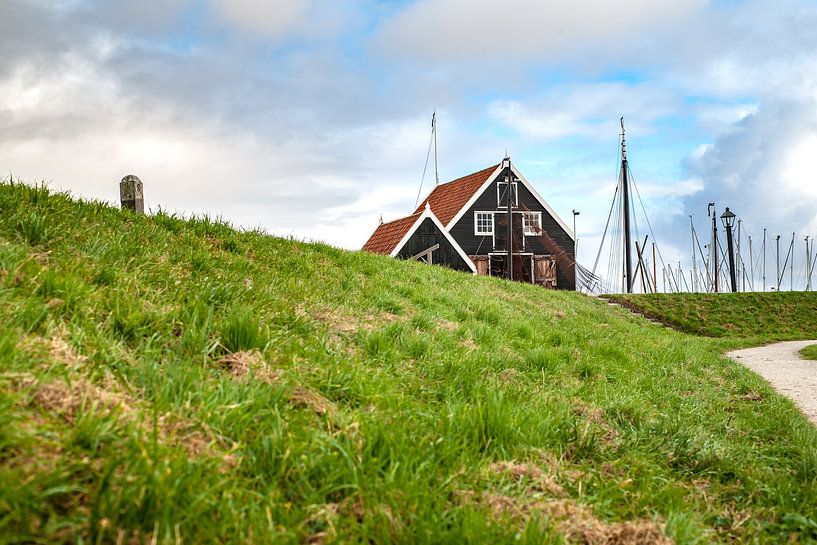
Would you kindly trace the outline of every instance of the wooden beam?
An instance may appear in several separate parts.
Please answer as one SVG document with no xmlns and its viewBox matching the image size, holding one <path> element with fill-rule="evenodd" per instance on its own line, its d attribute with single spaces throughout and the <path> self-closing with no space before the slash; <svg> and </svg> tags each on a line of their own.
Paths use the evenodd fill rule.
<svg viewBox="0 0 817 545">
<path fill-rule="evenodd" d="M 432 253 L 432 252 L 437 250 L 440 246 L 439 244 L 435 244 L 427 249 L 407 259 L 410 260 L 416 260 Z"/>
</svg>

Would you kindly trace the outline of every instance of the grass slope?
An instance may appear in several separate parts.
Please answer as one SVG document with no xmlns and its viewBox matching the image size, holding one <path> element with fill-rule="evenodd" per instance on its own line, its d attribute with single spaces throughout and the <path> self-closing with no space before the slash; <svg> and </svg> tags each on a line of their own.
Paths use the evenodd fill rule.
<svg viewBox="0 0 817 545">
<path fill-rule="evenodd" d="M 817 344 L 811 345 L 801 350 L 801 355 L 804 359 L 813 360 L 817 360 Z"/>
<path fill-rule="evenodd" d="M 0 184 L 0 484 L 0 542 L 305 543 L 629 543 L 777 542 L 817 540 L 817 433 L 788 401 L 774 394 L 762 380 L 717 353 L 741 341 L 698 338 L 671 331 L 587 297 L 379 257 L 234 230 L 209 218 L 185 221 L 166 215 L 138 216 L 38 188 Z"/>
<path fill-rule="evenodd" d="M 773 293 L 665 294 L 612 295 L 607 297 L 630 308 L 682 331 L 704 336 L 742 338 L 751 339 L 758 343 L 779 340 L 817 339 L 817 292 L 778 292 Z"/>
</svg>

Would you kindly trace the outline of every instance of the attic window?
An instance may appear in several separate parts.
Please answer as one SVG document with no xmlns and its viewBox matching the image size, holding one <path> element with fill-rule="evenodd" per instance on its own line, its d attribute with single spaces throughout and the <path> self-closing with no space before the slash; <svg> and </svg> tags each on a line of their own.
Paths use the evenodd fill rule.
<svg viewBox="0 0 817 545">
<path fill-rule="evenodd" d="M 502 181 L 497 182 L 497 207 L 503 207 L 507 206 L 507 193 L 508 183 L 507 177 Z M 511 198 L 513 202 L 513 206 L 518 206 L 518 198 L 517 183 L 515 180 L 511 185 Z"/>
<path fill-rule="evenodd" d="M 540 212 L 531 212 L 527 211 L 523 213 L 523 235 L 537 235 L 541 233 L 542 213 Z"/>
<path fill-rule="evenodd" d="M 475 219 L 474 223 L 475 227 L 475 235 L 489 236 L 493 235 L 493 212 L 475 212 Z"/>
</svg>

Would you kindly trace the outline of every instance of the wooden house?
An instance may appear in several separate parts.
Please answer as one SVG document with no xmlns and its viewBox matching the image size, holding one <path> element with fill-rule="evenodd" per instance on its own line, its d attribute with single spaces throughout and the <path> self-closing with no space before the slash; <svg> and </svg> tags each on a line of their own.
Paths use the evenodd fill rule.
<svg viewBox="0 0 817 545">
<path fill-rule="evenodd" d="M 406 259 L 413 259 L 472 273 L 498 276 L 558 289 L 575 290 L 574 233 L 507 157 L 501 163 L 435 187 L 412 215 L 379 225 L 364 246 L 364 250 Z M 508 239 L 510 242 L 512 261 L 508 260 Z M 512 221 L 508 226 L 509 210 Z"/>
</svg>

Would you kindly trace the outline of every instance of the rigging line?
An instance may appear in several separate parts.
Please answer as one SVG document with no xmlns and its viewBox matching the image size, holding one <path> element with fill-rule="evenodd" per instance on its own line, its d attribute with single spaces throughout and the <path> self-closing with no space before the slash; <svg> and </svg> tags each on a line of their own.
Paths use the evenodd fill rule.
<svg viewBox="0 0 817 545">
<path fill-rule="evenodd" d="M 435 130 L 432 125 L 432 132 L 430 140 L 422 176 L 420 186 L 415 203 L 415 209 L 419 203 L 419 197 L 422 191 L 424 180 L 426 174 L 431 151 L 435 138 Z"/>
<path fill-rule="evenodd" d="M 788 262 L 792 249 L 792 245 L 789 245 L 789 250 L 787 251 L 786 258 L 781 269 L 782 272 L 779 279 L 778 278 L 777 289 L 779 291 L 782 280 L 785 275 L 785 272 Z"/>
<path fill-rule="evenodd" d="M 617 194 L 618 193 L 619 185 L 620 157 L 621 151 L 619 143 L 617 141 L 616 150 L 617 155 L 615 173 L 615 179 L 617 180 L 611 205 L 610 210 L 603 234 L 596 257 L 591 274 L 595 275 L 600 257 L 605 241 L 613 211 L 615 207 Z M 608 269 L 608 278 L 610 278 L 609 273 Z"/>
<path fill-rule="evenodd" d="M 626 288 L 626 278 L 624 274 L 624 252 L 625 240 L 623 215 L 624 213 L 624 196 L 623 191 L 619 194 L 618 207 L 616 214 L 616 235 L 617 245 L 613 252 L 613 277 L 619 278 L 620 291 L 624 292 Z"/>
<path fill-rule="evenodd" d="M 624 279 L 622 265 L 623 237 L 622 227 L 623 199 L 622 194 L 619 194 L 615 216 L 614 231 L 614 237 L 610 246 L 609 268 L 608 277 L 615 280 L 614 281 L 618 291 L 623 291 L 623 285 Z"/>
<path fill-rule="evenodd" d="M 686 277 L 683 273 L 682 269 L 680 267 L 680 262 L 679 264 L 679 275 L 682 279 L 683 285 L 686 289 L 687 292 L 691 292 L 691 291 L 687 282 Z"/>
<path fill-rule="evenodd" d="M 614 203 L 615 205 L 611 235 L 607 259 L 607 277 L 613 284 L 616 288 L 616 291 L 619 291 L 618 287 L 620 284 L 620 276 L 617 261 L 621 248 L 620 232 L 621 212 L 621 195 L 619 194 Z M 620 189 L 620 185 L 616 187 Z"/>
<path fill-rule="evenodd" d="M 597 287 L 607 293 L 611 293 L 611 285 L 601 277 L 594 274 L 586 268 L 579 264 L 577 264 L 577 270 L 578 274 L 582 279 L 583 285 L 590 291 L 595 293 Z"/>
<path fill-rule="evenodd" d="M 618 259 L 622 250 L 621 243 L 620 231 L 622 208 L 621 178 L 619 169 L 619 176 L 617 180 L 616 191 L 614 194 L 614 213 L 607 259 L 607 278 L 611 281 L 618 291 L 620 280 L 618 264 Z"/>
<path fill-rule="evenodd" d="M 603 246 L 610 222 L 618 191 L 618 185 L 616 187 L 607 220 L 600 245 L 599 250 L 597 254 L 591 274 L 595 275 L 595 273 Z"/>
<path fill-rule="evenodd" d="M 634 178 L 631 173 L 631 179 L 637 195 L 649 229 L 650 233 L 653 237 L 653 241 L 657 241 L 652 228 L 651 223 L 647 214 L 644 206 L 643 201 Z M 662 264 L 664 264 L 663 257 L 660 250 L 660 246 L 656 245 L 657 251 Z"/>
<path fill-rule="evenodd" d="M 817 265 L 817 255 L 816 255 L 811 264 L 806 281 L 808 282 L 809 281 L 809 277 L 813 274 L 815 266 L 816 263 Z M 812 252 L 813 250 L 813 241 L 812 243 Z"/>
<path fill-rule="evenodd" d="M 709 268 L 706 262 L 699 239 L 697 235 L 697 230 L 693 227 L 693 232 L 699 253 L 705 269 L 706 271 L 706 279 L 711 286 L 712 283 L 712 276 L 710 273 Z M 709 287 L 707 287 L 707 291 L 709 291 Z"/>
</svg>

